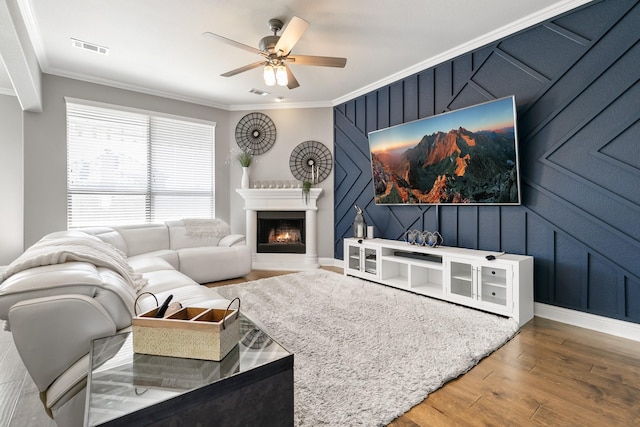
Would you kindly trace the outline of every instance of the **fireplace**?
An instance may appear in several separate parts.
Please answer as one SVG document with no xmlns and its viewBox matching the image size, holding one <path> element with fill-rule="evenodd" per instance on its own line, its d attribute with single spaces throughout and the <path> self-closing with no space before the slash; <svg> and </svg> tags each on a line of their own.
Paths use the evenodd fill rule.
<svg viewBox="0 0 640 427">
<path fill-rule="evenodd" d="M 301 188 L 269 188 L 265 189 L 236 189 L 237 193 L 244 199 L 246 218 L 246 237 L 247 245 L 252 249 L 252 265 L 254 269 L 277 270 L 290 270 L 295 271 L 319 268 L 318 245 L 317 202 L 323 191 L 321 188 L 311 188 L 308 197 L 302 197 Z M 288 217 L 280 219 L 287 223 L 292 222 L 297 222 L 304 218 L 299 225 L 300 243 L 292 242 L 292 233 L 286 236 L 287 231 L 280 237 L 280 241 L 269 243 L 268 238 L 270 230 L 266 232 L 267 238 L 258 243 L 259 238 L 258 225 L 258 212 L 262 218 L 266 215 L 269 222 L 275 218 L 268 216 L 274 212 L 279 213 L 286 212 Z M 270 253 L 262 252 L 264 248 L 278 251 Z M 284 249 L 292 252 L 279 252 Z"/>
<path fill-rule="evenodd" d="M 257 242 L 256 253 L 279 253 L 302 254 L 306 253 L 305 240 L 305 211 L 257 211 Z"/>
</svg>

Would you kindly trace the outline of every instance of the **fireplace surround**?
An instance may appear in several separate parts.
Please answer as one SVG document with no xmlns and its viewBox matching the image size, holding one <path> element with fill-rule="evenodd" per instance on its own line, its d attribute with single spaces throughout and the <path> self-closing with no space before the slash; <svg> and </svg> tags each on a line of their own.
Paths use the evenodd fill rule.
<svg viewBox="0 0 640 427">
<path fill-rule="evenodd" d="M 319 188 L 311 188 L 308 198 L 304 197 L 300 188 L 238 189 L 236 191 L 244 199 L 246 219 L 246 241 L 252 252 L 253 269 L 278 270 L 300 270 L 320 268 L 318 257 L 317 202 L 323 191 Z M 274 216 L 267 212 L 286 213 L 287 216 L 302 216 L 295 213 L 304 213 L 303 228 L 300 232 L 300 238 L 304 244 L 304 249 L 297 249 L 298 253 L 288 252 L 292 245 L 284 253 L 277 250 L 269 251 L 258 250 L 259 244 L 258 216 Z M 270 249 L 281 245 L 286 238 L 286 231 L 285 236 L 280 238 L 281 242 L 274 242 Z M 285 218 L 285 223 L 290 218 Z"/>
</svg>

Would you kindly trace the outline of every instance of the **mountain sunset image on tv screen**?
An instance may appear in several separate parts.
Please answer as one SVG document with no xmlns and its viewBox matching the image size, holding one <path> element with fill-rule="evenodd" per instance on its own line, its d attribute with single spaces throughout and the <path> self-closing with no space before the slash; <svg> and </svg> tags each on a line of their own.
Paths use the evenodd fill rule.
<svg viewBox="0 0 640 427">
<path fill-rule="evenodd" d="M 376 204 L 390 205 L 407 204 L 482 204 L 515 205 L 520 204 L 520 193 L 515 100 L 512 96 L 457 110 L 448 112 L 369 133 L 369 139 L 375 199 Z"/>
</svg>

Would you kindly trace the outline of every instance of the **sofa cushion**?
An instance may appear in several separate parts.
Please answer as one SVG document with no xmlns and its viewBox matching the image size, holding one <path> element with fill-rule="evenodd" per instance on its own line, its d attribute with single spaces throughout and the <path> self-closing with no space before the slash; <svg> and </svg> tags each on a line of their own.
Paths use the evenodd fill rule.
<svg viewBox="0 0 640 427">
<path fill-rule="evenodd" d="M 218 246 L 227 247 L 240 244 L 246 244 L 246 239 L 244 235 L 238 234 L 231 234 L 224 237 L 219 241 Z"/>
<path fill-rule="evenodd" d="M 151 271 L 142 274 L 147 280 L 147 285 L 144 286 L 138 294 L 139 295 L 145 292 L 149 292 L 155 294 L 169 290 L 190 286 L 194 286 L 199 285 L 194 280 L 175 270 L 163 270 L 159 271 Z"/>
<path fill-rule="evenodd" d="M 118 226 L 113 228 L 120 233 L 126 243 L 128 252 L 126 253 L 129 257 L 156 251 L 169 249 L 169 236 L 167 226 L 163 224 L 140 224 L 142 225 L 124 226 Z"/>
<path fill-rule="evenodd" d="M 175 267 L 166 260 L 161 257 L 157 256 L 152 256 L 141 255 L 129 258 L 128 261 L 133 270 L 138 273 L 145 273 L 154 271 L 169 270 L 175 270 Z"/>
<path fill-rule="evenodd" d="M 199 283 L 208 283 L 226 279 L 233 277 L 239 277 L 249 273 L 251 270 L 251 254 L 248 246 L 243 245 L 228 247 L 204 247 L 186 248 L 177 250 L 180 262 L 180 271 Z"/>
<path fill-rule="evenodd" d="M 41 241 L 58 239 L 68 237 L 74 237 L 78 238 L 87 237 L 88 234 L 81 230 L 77 229 L 67 230 L 53 232 L 46 235 L 42 237 Z"/>
<path fill-rule="evenodd" d="M 114 229 L 110 227 L 87 227 L 85 228 L 81 228 L 76 230 L 90 234 L 99 238 L 104 242 L 110 244 L 126 254 L 130 253 L 129 252 L 127 245 L 123 237 L 119 232 Z"/>
<path fill-rule="evenodd" d="M 42 266 L 33 268 L 15 273 L 0 284 L 0 318 L 7 319 L 9 309 L 18 302 L 29 299 L 73 293 L 89 296 L 94 296 L 95 287 L 102 285 L 102 279 L 94 265 L 84 262 L 70 262 L 62 264 Z"/>
<path fill-rule="evenodd" d="M 128 262 L 132 265 L 137 265 L 141 262 L 144 263 L 144 261 L 139 261 L 148 258 L 160 258 L 164 260 L 170 264 L 174 269 L 179 270 L 179 260 L 177 252 L 167 249 L 146 253 L 133 256 L 128 258 Z"/>
</svg>

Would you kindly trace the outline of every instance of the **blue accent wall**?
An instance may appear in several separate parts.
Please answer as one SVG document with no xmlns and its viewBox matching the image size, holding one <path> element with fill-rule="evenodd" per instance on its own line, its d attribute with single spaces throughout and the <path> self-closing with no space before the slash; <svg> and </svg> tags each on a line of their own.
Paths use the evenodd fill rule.
<svg viewBox="0 0 640 427">
<path fill-rule="evenodd" d="M 335 258 L 343 259 L 342 238 L 351 236 L 356 204 L 363 208 L 367 224 L 375 226 L 377 237 L 400 240 L 407 229 L 440 230 L 446 245 L 531 255 L 535 257 L 535 301 L 640 324 L 640 29 L 640 0 L 605 0 L 592 3 L 469 53 L 334 107 L 335 155 Z M 510 95 L 516 96 L 523 205 L 519 206 L 376 206 L 374 202 L 367 132 Z"/>
</svg>

